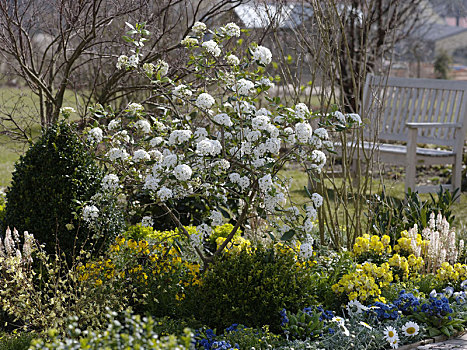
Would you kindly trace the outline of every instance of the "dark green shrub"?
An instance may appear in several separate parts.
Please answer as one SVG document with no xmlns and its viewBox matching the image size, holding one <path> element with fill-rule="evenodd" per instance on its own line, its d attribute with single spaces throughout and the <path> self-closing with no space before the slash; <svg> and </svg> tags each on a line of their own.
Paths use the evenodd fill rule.
<svg viewBox="0 0 467 350">
<path fill-rule="evenodd" d="M 5 210 L 5 223 L 3 229 L 6 225 L 17 228 L 19 232 L 30 231 L 40 243 L 45 243 L 45 248 L 48 253 L 56 253 L 56 243 L 69 259 L 74 252 L 79 252 L 78 248 L 94 234 L 80 219 L 75 218 L 74 212 L 77 211 L 77 203 L 87 201 L 99 190 L 102 173 L 80 139 L 71 126 L 65 123 L 60 124 L 49 128 L 15 165 L 11 186 L 7 193 L 7 204 Z M 109 226 L 103 234 L 107 234 L 116 227 Z"/>
<path fill-rule="evenodd" d="M 6 334 L 0 337 L 0 350 L 26 350 L 28 349 L 35 334 L 31 333 L 21 333 L 17 334 Z"/>
<path fill-rule="evenodd" d="M 280 311 L 284 308 L 295 311 L 312 302 L 314 286 L 314 276 L 310 270 L 298 266 L 294 253 L 287 249 L 267 248 L 259 246 L 249 250 L 245 249 L 238 253 L 229 253 L 222 256 L 210 266 L 201 279 L 201 287 L 191 287 L 187 292 L 187 298 L 184 307 L 192 312 L 194 317 L 213 328 L 222 329 L 234 323 L 241 323 L 247 326 L 260 328 L 265 325 L 269 325 L 272 331 L 280 331 Z"/>
</svg>

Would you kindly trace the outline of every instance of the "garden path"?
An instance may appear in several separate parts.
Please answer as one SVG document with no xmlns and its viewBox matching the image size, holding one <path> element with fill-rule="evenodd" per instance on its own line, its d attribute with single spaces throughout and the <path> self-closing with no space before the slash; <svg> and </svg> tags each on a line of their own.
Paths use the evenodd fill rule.
<svg viewBox="0 0 467 350">
<path fill-rule="evenodd" d="M 449 350 L 453 349 L 460 350 L 467 350 L 467 333 L 453 339 L 446 340 L 430 344 L 422 345 L 410 348 L 410 349 L 417 350 Z"/>
</svg>

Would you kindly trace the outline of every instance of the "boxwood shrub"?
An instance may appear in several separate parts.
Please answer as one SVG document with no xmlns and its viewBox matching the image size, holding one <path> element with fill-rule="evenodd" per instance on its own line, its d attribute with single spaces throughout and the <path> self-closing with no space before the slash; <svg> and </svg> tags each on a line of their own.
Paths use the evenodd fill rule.
<svg viewBox="0 0 467 350">
<path fill-rule="evenodd" d="M 3 232 L 7 226 L 32 233 L 40 243 L 45 243 L 45 248 L 48 253 L 55 253 L 58 243 L 60 250 L 70 258 L 76 246 L 78 252 L 81 245 L 93 234 L 74 214 L 77 208 L 77 202 L 83 202 L 89 200 L 99 188 L 102 176 L 102 172 L 87 150 L 72 126 L 63 122 L 46 130 L 42 135 L 16 163 L 11 185 L 7 191 L 7 200 Z M 107 231 L 116 230 L 111 224 Z"/>
</svg>

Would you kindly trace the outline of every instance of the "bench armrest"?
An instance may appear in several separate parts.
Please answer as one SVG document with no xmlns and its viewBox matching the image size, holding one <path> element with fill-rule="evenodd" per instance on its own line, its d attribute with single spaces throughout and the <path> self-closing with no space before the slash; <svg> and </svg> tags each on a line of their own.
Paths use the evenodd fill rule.
<svg viewBox="0 0 467 350">
<path fill-rule="evenodd" d="M 459 123 L 449 123 L 429 122 L 407 122 L 406 125 L 407 127 L 412 129 L 425 128 L 460 128 L 463 126 Z"/>
</svg>

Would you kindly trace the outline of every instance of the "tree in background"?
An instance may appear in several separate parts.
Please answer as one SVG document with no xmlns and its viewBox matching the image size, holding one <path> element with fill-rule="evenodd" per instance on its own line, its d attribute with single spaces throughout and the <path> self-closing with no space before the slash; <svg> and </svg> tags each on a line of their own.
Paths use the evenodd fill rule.
<svg viewBox="0 0 467 350">
<path fill-rule="evenodd" d="M 126 51 L 127 45 L 120 37 L 126 22 L 145 22 L 148 29 L 153 34 L 146 44 L 146 51 L 140 62 L 156 62 L 160 57 L 170 61 L 174 71 L 181 68 L 176 66 L 180 58 L 180 41 L 189 31 L 195 21 L 209 22 L 246 0 L 203 1 L 199 0 L 90 0 L 9 0 L 0 2 L 0 53 L 9 70 L 24 83 L 40 103 L 26 114 L 24 97 L 32 97 L 23 95 L 13 101 L 11 95 L 4 95 L 0 105 L 7 106 L 0 111 L 0 132 L 22 139 L 31 137 L 31 127 L 39 123 L 43 128 L 56 123 L 68 90 L 75 94 L 75 103 L 82 119 L 88 106 L 95 103 L 112 104 L 130 99 L 131 94 L 148 88 L 143 80 L 136 79 L 129 70 L 118 70 L 115 65 L 119 53 Z"/>
</svg>

